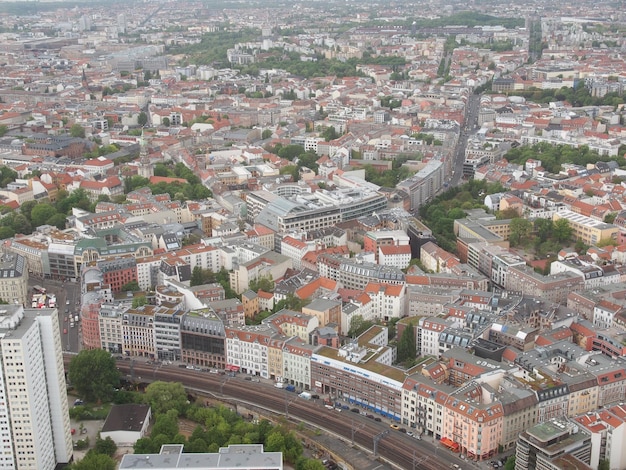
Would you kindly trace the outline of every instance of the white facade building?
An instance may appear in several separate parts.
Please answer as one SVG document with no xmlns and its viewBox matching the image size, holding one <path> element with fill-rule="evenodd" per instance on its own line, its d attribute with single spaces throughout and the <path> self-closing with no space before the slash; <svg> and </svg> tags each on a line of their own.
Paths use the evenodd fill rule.
<svg viewBox="0 0 626 470">
<path fill-rule="evenodd" d="M 73 452 L 61 342 L 57 311 L 53 309 L 24 310 L 22 306 L 5 306 L 0 312 L 0 348 L 2 356 L 2 367 L 0 371 L 0 436 L 0 469 L 54 470 L 57 465 L 70 462 Z"/>
</svg>

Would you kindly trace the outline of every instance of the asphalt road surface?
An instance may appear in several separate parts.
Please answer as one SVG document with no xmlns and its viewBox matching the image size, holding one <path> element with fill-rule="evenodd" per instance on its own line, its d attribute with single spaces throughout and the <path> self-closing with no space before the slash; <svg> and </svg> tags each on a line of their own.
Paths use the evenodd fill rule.
<svg viewBox="0 0 626 470">
<path fill-rule="evenodd" d="M 462 182 L 463 174 L 463 163 L 465 159 L 465 151 L 470 135 L 474 133 L 478 127 L 478 114 L 481 96 L 473 93 L 469 95 L 465 113 L 465 123 L 461 128 L 461 133 L 455 150 L 452 168 L 453 173 L 450 182 L 450 186 L 457 186 Z"/>
<path fill-rule="evenodd" d="M 34 278 L 29 280 L 29 295 L 32 295 L 32 286 L 39 285 L 45 288 L 47 292 L 56 296 L 60 330 L 61 331 L 62 347 L 64 351 L 79 352 L 80 348 L 80 322 L 74 322 L 74 327 L 70 327 L 75 315 L 80 315 L 80 287 L 78 283 L 56 281 L 42 280 Z"/>
</svg>

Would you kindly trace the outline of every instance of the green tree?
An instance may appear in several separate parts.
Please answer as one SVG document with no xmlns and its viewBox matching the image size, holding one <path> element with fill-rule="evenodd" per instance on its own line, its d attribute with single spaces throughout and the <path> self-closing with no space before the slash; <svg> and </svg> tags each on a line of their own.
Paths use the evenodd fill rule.
<svg viewBox="0 0 626 470">
<path fill-rule="evenodd" d="M 32 231 L 32 224 L 28 220 L 23 214 L 15 214 L 12 220 L 12 227 L 16 233 L 25 234 L 30 234 Z"/>
<path fill-rule="evenodd" d="M 300 457 L 296 462 L 296 470 L 325 470 L 326 467 L 319 460 L 309 459 L 304 457 Z"/>
<path fill-rule="evenodd" d="M 157 163 L 154 167 L 154 175 L 157 176 L 166 177 L 170 176 L 170 173 L 167 166 L 165 164 L 161 163 Z"/>
<path fill-rule="evenodd" d="M 290 144 L 283 147 L 278 151 L 278 155 L 280 158 L 284 158 L 291 161 L 297 157 L 305 152 L 304 148 L 300 145 L 294 144 Z"/>
<path fill-rule="evenodd" d="M 202 268 L 199 266 L 195 266 L 192 271 L 190 282 L 190 286 L 192 287 L 204 284 L 204 278 Z"/>
<path fill-rule="evenodd" d="M 116 453 L 117 447 L 116 443 L 113 441 L 111 437 L 107 437 L 104 439 L 97 437 L 94 448 L 94 452 L 101 454 L 107 455 L 111 457 Z"/>
<path fill-rule="evenodd" d="M 398 343 L 397 356 L 398 362 L 403 362 L 413 360 L 416 358 L 417 350 L 416 351 L 415 331 L 413 326 L 410 322 L 405 328 Z"/>
<path fill-rule="evenodd" d="M 4 125 L 0 125 L 0 137 L 2 137 L 7 134 L 8 130 L 8 128 L 7 126 L 3 124 Z"/>
<path fill-rule="evenodd" d="M 363 315 L 354 315 L 350 321 L 350 327 L 348 332 L 348 336 L 353 338 L 357 337 L 370 328 L 374 324 L 369 320 L 364 320 Z"/>
<path fill-rule="evenodd" d="M 614 221 L 617 215 L 616 211 L 605 215 L 604 219 L 604 223 L 612 224 Z"/>
<path fill-rule="evenodd" d="M 507 459 L 505 464 L 503 468 L 505 469 L 503 470 L 514 470 L 515 468 L 515 464 L 516 458 L 514 454 L 513 456 L 511 456 Z"/>
<path fill-rule="evenodd" d="M 89 451 L 84 458 L 66 467 L 67 470 L 115 470 L 117 465 L 115 460 L 111 457 L 105 454 Z"/>
<path fill-rule="evenodd" d="M 56 213 L 51 217 L 47 220 L 48 225 L 54 226 L 61 230 L 62 230 L 66 228 L 66 217 L 64 214 Z"/>
<path fill-rule="evenodd" d="M 164 413 L 170 410 L 176 410 L 179 416 L 183 414 L 189 403 L 185 390 L 181 383 L 175 382 L 170 382 L 156 381 L 147 386 L 145 393 L 145 400 L 151 407 L 154 413 Z"/>
<path fill-rule="evenodd" d="M 272 134 L 272 131 L 269 129 L 264 129 L 262 133 L 261 138 L 264 140 L 271 138 Z"/>
<path fill-rule="evenodd" d="M 255 292 L 261 290 L 265 292 L 273 292 L 275 286 L 273 280 L 269 277 L 262 277 L 254 280 L 249 283 L 249 289 Z"/>
<path fill-rule="evenodd" d="M 40 203 L 33 208 L 31 212 L 31 219 L 33 227 L 37 227 L 48 223 L 48 222 L 53 216 L 57 214 L 57 210 L 51 204 L 45 203 Z"/>
<path fill-rule="evenodd" d="M 510 235 L 510 242 L 512 246 L 517 246 L 525 242 L 529 239 L 532 229 L 532 223 L 526 219 L 520 218 L 515 219 L 511 220 L 510 227 L 511 232 Z"/>
<path fill-rule="evenodd" d="M 562 243 L 568 242 L 571 240 L 573 233 L 572 227 L 567 219 L 559 219 L 553 223 L 553 237 L 557 242 Z"/>
<path fill-rule="evenodd" d="M 27 218 L 30 223 L 31 219 L 31 213 L 33 209 L 38 203 L 37 201 L 33 200 L 29 201 L 25 201 L 20 207 L 20 212 Z"/>
<path fill-rule="evenodd" d="M 72 125 L 69 132 L 71 137 L 78 138 L 85 138 L 85 129 L 79 124 L 77 123 Z"/>
<path fill-rule="evenodd" d="M 163 127 L 164 126 L 169 127 L 171 124 L 171 122 L 169 118 L 168 117 L 164 117 L 162 120 Z"/>
<path fill-rule="evenodd" d="M 148 301 L 146 296 L 138 296 L 133 298 L 132 303 L 132 309 L 136 309 L 143 306 L 148 304 Z"/>
<path fill-rule="evenodd" d="M 18 175 L 17 172 L 6 166 L 2 166 L 0 169 L 0 187 L 6 187 L 10 183 L 16 180 Z"/>
<path fill-rule="evenodd" d="M 170 409 L 163 413 L 157 414 L 154 426 L 151 432 L 151 436 L 153 439 L 161 434 L 167 438 L 165 439 L 173 439 L 177 435 L 179 430 L 178 425 L 178 410 L 174 409 Z"/>
<path fill-rule="evenodd" d="M 148 117 L 146 113 L 142 111 L 142 112 L 139 113 L 138 118 L 138 123 L 140 126 L 144 126 L 146 125 L 148 121 Z"/>
<path fill-rule="evenodd" d="M 553 228 L 553 223 L 551 219 L 545 219 L 539 218 L 534 221 L 534 228 L 540 241 L 541 242 L 545 242 L 551 236 Z"/>
<path fill-rule="evenodd" d="M 267 437 L 265 443 L 265 452 L 283 452 L 286 450 L 285 445 L 285 440 L 284 436 L 281 432 L 277 431 L 272 431 Z"/>
<path fill-rule="evenodd" d="M 4 227 L 0 227 L 0 239 L 4 239 L 11 238 L 15 235 L 15 231 L 11 227 L 3 226 Z"/>
<path fill-rule="evenodd" d="M 91 350 L 83 350 L 71 360 L 69 367 L 69 372 L 68 376 L 71 383 L 83 399 L 90 402 L 105 402 L 110 401 L 114 393 L 114 388 L 119 385 L 120 376 L 114 359 L 109 352 L 101 349 L 95 349 Z"/>
<path fill-rule="evenodd" d="M 140 287 L 137 281 L 131 281 L 121 286 L 121 290 L 126 292 L 130 291 L 135 292 L 140 290 Z"/>
</svg>

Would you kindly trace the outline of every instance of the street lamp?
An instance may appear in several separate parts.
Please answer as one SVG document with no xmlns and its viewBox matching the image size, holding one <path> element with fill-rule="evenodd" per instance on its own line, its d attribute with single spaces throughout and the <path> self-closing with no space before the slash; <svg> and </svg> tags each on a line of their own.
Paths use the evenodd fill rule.
<svg viewBox="0 0 626 470">
<path fill-rule="evenodd" d="M 294 401 L 293 400 L 289 400 L 289 396 L 288 393 L 289 393 L 286 389 L 285 391 L 285 411 L 286 419 L 289 419 L 289 413 L 288 409 L 290 404 Z"/>
<path fill-rule="evenodd" d="M 357 431 L 362 429 L 365 425 L 366 424 L 362 423 L 358 426 L 355 426 L 355 422 L 352 418 L 351 423 L 351 444 L 354 445 L 354 441 L 355 435 Z"/>
<path fill-rule="evenodd" d="M 226 382 L 228 382 L 230 379 L 230 377 L 228 376 L 221 382 L 220 387 L 220 394 L 223 395 L 223 388 Z"/>
</svg>

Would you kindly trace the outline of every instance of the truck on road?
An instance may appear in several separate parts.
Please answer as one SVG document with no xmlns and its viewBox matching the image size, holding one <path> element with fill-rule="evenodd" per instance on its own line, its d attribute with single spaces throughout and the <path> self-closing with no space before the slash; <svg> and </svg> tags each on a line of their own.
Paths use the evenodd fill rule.
<svg viewBox="0 0 626 470">
<path fill-rule="evenodd" d="M 303 392 L 299 394 L 299 397 L 307 400 L 311 400 L 312 398 L 312 397 L 311 393 L 307 392 Z"/>
<path fill-rule="evenodd" d="M 74 320 L 76 322 L 80 321 L 79 320 L 79 316 L 77 315 L 75 315 Z"/>
</svg>

